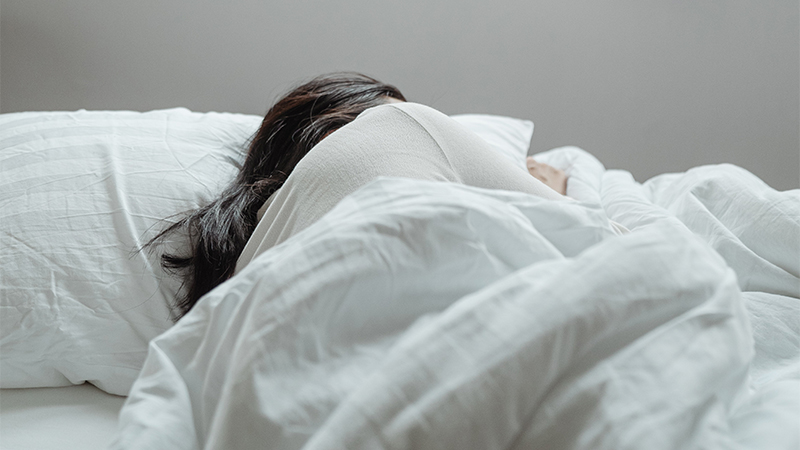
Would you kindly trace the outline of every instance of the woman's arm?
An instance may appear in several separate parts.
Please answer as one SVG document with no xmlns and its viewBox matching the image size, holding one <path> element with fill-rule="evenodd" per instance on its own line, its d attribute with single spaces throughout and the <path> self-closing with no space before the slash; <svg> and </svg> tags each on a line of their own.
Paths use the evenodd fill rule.
<svg viewBox="0 0 800 450">
<path fill-rule="evenodd" d="M 568 177 L 565 172 L 549 165 L 541 162 L 536 161 L 533 157 L 527 157 L 526 162 L 528 170 L 531 175 L 562 195 L 566 195 Z"/>
</svg>

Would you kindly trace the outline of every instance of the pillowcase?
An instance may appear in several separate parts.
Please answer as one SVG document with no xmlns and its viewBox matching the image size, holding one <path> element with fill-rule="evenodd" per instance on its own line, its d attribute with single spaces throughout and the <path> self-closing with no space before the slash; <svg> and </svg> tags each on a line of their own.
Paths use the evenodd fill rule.
<svg viewBox="0 0 800 450">
<path fill-rule="evenodd" d="M 245 144 L 260 124 L 260 117 L 218 113 L 201 114 L 182 109 L 147 112 L 31 112 L 0 115 L 0 282 L 0 388 L 62 386 L 89 381 L 111 394 L 126 395 L 144 362 L 148 341 L 172 325 L 169 304 L 179 285 L 161 270 L 157 253 L 137 250 L 163 227 L 163 219 L 208 202 L 233 178 L 243 157 Z"/>
<path fill-rule="evenodd" d="M 0 369 L 0 388 L 62 386 L 89 382 L 111 394 L 126 395 L 145 359 L 148 342 L 173 324 L 169 306 L 180 284 L 160 268 L 159 253 L 138 250 L 164 227 L 164 219 L 210 202 L 238 172 L 249 139 L 259 127 L 262 117 L 222 113 L 197 113 L 180 108 L 143 113 L 124 111 L 31 112 L 0 114 Z M 534 125 L 528 121 L 498 116 L 469 114 L 452 117 L 492 145 L 499 153 L 523 166 Z"/>
<path fill-rule="evenodd" d="M 503 116 L 480 114 L 461 114 L 449 116 L 479 136 L 496 149 L 499 153 L 527 171 L 526 157 L 529 150 L 534 127 L 532 121 Z"/>
</svg>

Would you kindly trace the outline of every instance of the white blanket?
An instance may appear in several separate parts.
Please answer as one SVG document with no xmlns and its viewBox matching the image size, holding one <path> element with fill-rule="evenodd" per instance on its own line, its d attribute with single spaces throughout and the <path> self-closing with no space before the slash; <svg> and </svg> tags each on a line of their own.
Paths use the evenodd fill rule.
<svg viewBox="0 0 800 450">
<path fill-rule="evenodd" d="M 605 171 L 599 161 L 577 148 L 564 148 L 541 155 L 542 159 L 568 169 L 574 203 L 554 202 L 518 193 L 477 189 L 455 184 L 381 178 L 350 196 L 316 224 L 257 258 L 242 272 L 207 295 L 177 325 L 152 342 L 146 364 L 121 413 L 120 430 L 113 449 L 457 448 L 462 449 L 548 448 L 553 449 L 797 448 L 800 398 L 800 192 L 776 192 L 742 169 L 719 165 L 658 177 L 640 186 L 625 172 Z M 609 218 L 632 229 L 628 235 L 615 236 Z"/>
</svg>

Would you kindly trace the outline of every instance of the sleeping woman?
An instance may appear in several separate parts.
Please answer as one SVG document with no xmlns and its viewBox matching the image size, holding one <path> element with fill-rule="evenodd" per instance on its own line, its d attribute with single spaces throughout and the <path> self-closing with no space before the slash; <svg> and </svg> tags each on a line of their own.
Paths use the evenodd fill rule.
<svg viewBox="0 0 800 450">
<path fill-rule="evenodd" d="M 161 266 L 183 279 L 182 291 L 175 305 L 179 316 L 185 314 L 206 293 L 239 271 L 260 253 L 282 242 L 315 222 L 346 196 L 379 176 L 389 176 L 453 182 L 484 188 L 520 191 L 553 200 L 565 200 L 566 176 L 562 171 L 528 158 L 528 173 L 501 157 L 484 141 L 447 116 L 429 107 L 407 102 L 397 88 L 360 74 L 338 73 L 318 77 L 288 93 L 268 111 L 249 147 L 243 166 L 235 179 L 215 201 L 188 214 L 158 234 L 147 246 L 152 245 L 177 232 L 188 234 L 191 243 L 189 255 L 164 253 Z"/>
</svg>

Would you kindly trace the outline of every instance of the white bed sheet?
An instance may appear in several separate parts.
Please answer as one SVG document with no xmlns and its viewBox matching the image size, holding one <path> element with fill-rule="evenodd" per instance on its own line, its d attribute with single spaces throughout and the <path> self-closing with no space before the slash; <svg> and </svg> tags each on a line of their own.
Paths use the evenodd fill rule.
<svg viewBox="0 0 800 450">
<path fill-rule="evenodd" d="M 116 429 L 118 414 L 125 398 L 106 393 L 89 384 L 68 387 L 25 389 L 0 389 L 0 450 L 32 450 L 37 449 L 82 450 L 105 449 L 111 440 Z"/>
</svg>

